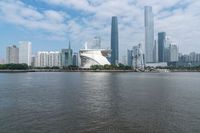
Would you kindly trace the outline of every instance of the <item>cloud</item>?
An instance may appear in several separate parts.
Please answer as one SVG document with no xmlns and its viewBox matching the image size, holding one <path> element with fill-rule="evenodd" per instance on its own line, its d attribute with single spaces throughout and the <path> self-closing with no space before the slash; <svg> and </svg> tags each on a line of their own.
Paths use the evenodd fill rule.
<svg viewBox="0 0 200 133">
<path fill-rule="evenodd" d="M 69 16 L 63 12 L 51 10 L 46 10 L 42 12 L 40 12 L 34 7 L 26 5 L 20 1 L 16 0 L 9 0 L 7 1 L 1 1 L 0 3 L 0 7 L 1 17 L 0 15 L 1 20 L 3 20 L 10 23 L 32 29 L 44 30 L 44 31 L 52 33 L 53 32 L 55 33 L 59 31 L 62 32 L 66 32 L 62 29 L 66 29 L 67 26 L 62 22 Z"/>
<path fill-rule="evenodd" d="M 200 20 L 200 1 L 194 0 L 167 0 L 163 1 L 159 0 L 92 0 L 41 0 L 45 5 L 43 10 L 39 10 L 34 4 L 31 5 L 27 2 L 26 4 L 19 0 L 10 0 L 6 1 L 0 1 L 0 16 L 1 20 L 30 29 L 37 30 L 42 30 L 49 33 L 52 39 L 62 40 L 65 38 L 70 38 L 77 46 L 81 47 L 87 40 L 92 38 L 97 35 L 101 36 L 103 45 L 105 47 L 110 47 L 110 42 L 111 16 L 115 15 L 118 16 L 119 26 L 119 31 L 120 51 L 121 55 L 126 55 L 126 49 L 136 45 L 141 42 L 144 44 L 144 6 L 149 5 L 153 6 L 155 25 L 155 40 L 157 37 L 157 32 L 162 31 L 166 31 L 168 35 L 172 36 L 173 41 L 180 43 L 179 46 L 181 52 L 188 53 L 189 51 L 200 50 L 198 38 L 200 35 L 200 26 L 199 28 Z"/>
</svg>

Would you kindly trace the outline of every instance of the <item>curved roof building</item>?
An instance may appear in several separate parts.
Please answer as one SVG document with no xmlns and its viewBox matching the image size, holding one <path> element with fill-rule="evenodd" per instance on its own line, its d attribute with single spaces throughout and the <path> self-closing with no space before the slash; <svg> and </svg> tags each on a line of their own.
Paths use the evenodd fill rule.
<svg viewBox="0 0 200 133">
<path fill-rule="evenodd" d="M 89 68 L 93 65 L 103 65 L 110 64 L 110 63 L 107 58 L 107 56 L 108 58 L 111 52 L 110 50 L 102 49 L 82 49 L 84 50 L 80 50 L 79 52 L 81 60 L 81 68 Z"/>
</svg>

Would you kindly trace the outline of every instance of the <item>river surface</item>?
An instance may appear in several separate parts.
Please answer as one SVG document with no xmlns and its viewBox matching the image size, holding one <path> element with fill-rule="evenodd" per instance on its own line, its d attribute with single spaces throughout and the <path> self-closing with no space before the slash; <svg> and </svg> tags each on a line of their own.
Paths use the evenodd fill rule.
<svg viewBox="0 0 200 133">
<path fill-rule="evenodd" d="M 73 73 L 26 73 L 0 74 L 0 133 L 200 133 L 200 73 L 93 73 Z"/>
</svg>

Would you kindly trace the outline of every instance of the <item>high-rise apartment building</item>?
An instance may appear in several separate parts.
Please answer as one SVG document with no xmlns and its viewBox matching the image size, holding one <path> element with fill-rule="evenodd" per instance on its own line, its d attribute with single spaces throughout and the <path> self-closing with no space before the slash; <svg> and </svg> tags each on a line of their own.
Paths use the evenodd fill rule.
<svg viewBox="0 0 200 133">
<path fill-rule="evenodd" d="M 54 66 L 59 67 L 61 66 L 61 53 L 57 51 L 53 52 L 55 51 L 51 51 L 50 53 L 49 51 L 48 58 L 48 66 L 51 67 L 56 67 Z"/>
<path fill-rule="evenodd" d="M 14 45 L 12 46 L 10 46 L 6 48 L 6 63 L 8 64 L 12 63 L 17 64 L 19 63 L 19 48 Z"/>
<path fill-rule="evenodd" d="M 119 60 L 119 54 L 118 50 L 119 52 L 118 45 L 119 45 L 118 42 L 119 44 L 118 39 L 118 20 L 116 16 L 114 16 L 112 17 L 111 30 L 111 51 L 112 49 L 111 54 L 111 64 L 116 65 L 118 64 Z"/>
<path fill-rule="evenodd" d="M 48 67 L 49 66 L 48 59 L 48 52 L 46 51 L 39 51 L 38 53 L 37 51 L 36 60 L 36 66 L 39 67 Z"/>
<path fill-rule="evenodd" d="M 36 66 L 39 67 L 60 67 L 61 65 L 61 53 L 57 51 L 54 52 L 54 51 L 49 52 L 45 51 L 41 51 L 37 53 L 36 60 Z"/>
<path fill-rule="evenodd" d="M 20 41 L 19 44 L 19 63 L 24 63 L 28 65 L 29 66 L 31 66 L 32 54 L 32 49 L 31 42 L 25 41 Z"/>
<path fill-rule="evenodd" d="M 152 8 L 151 6 L 145 6 L 145 10 L 144 13 L 145 19 L 144 17 L 145 23 L 144 21 L 145 25 L 145 61 L 146 63 L 150 63 L 154 62 L 153 56 L 154 42 L 154 17 L 153 13 Z"/>
</svg>

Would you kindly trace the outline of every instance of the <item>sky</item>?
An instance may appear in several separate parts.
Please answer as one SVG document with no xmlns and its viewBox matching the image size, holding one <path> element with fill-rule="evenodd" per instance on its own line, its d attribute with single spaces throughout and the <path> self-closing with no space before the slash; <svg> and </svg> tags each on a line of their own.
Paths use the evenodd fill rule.
<svg viewBox="0 0 200 133">
<path fill-rule="evenodd" d="M 90 40 L 97 36 L 101 36 L 102 46 L 104 48 L 110 48 L 111 16 L 118 16 L 119 30 L 119 41 L 120 57 L 126 55 L 126 51 L 139 43 L 144 44 L 144 6 L 152 6 L 153 8 L 155 25 L 155 39 L 157 39 L 157 33 L 164 31 L 170 36 L 171 41 L 178 44 L 179 51 L 187 54 L 193 51 L 200 52 L 200 43 L 199 39 L 200 35 L 200 0 L 0 0 L 0 58 L 5 58 L 5 51 L 6 47 L 13 44 L 17 45 L 19 41 L 32 41 L 33 52 L 46 50 L 51 51 L 59 50 L 63 48 L 67 48 L 69 40 L 71 41 L 71 46 L 74 51 L 78 52 L 80 48 L 83 48 L 85 42 Z"/>
</svg>

